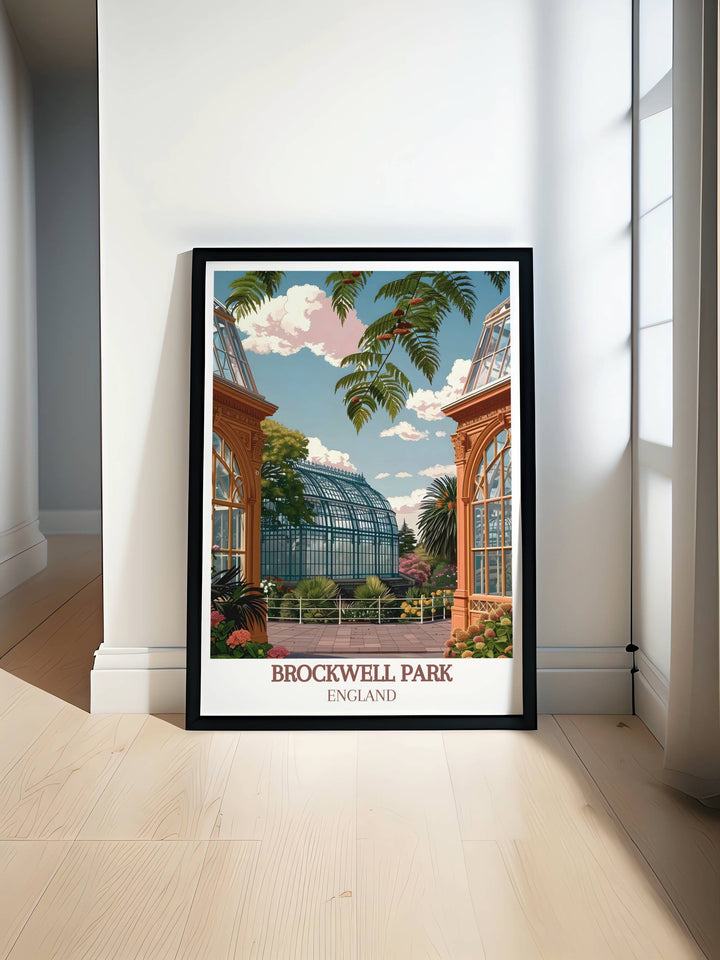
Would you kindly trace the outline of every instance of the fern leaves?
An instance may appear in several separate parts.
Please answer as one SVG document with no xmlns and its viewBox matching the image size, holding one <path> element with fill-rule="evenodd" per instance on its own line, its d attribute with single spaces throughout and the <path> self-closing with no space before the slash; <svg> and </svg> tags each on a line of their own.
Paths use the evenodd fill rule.
<svg viewBox="0 0 720 960">
<path fill-rule="evenodd" d="M 354 308 L 357 295 L 364 287 L 372 275 L 372 271 L 335 271 L 326 276 L 326 286 L 330 289 L 333 309 L 344 325 L 344 323 L 350 310 Z"/>
</svg>

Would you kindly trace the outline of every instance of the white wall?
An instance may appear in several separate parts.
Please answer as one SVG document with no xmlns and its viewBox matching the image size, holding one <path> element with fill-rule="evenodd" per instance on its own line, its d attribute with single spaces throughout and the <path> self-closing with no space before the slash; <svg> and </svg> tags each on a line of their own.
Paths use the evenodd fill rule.
<svg viewBox="0 0 720 960">
<path fill-rule="evenodd" d="M 40 520 L 44 533 L 100 532 L 100 413 L 98 179 L 97 134 L 97 79 L 94 69 L 39 76 L 34 85 L 36 198 L 37 214 L 37 274 L 39 417 Z"/>
<path fill-rule="evenodd" d="M 624 711 L 630 707 L 628 666 L 630 554 L 630 0 L 463 0 L 352 4 L 335 0 L 257 4 L 223 0 L 99 0 L 99 32 L 105 640 L 93 674 L 93 709 L 180 709 L 184 677 L 190 247 L 207 245 L 276 244 L 529 244 L 535 248 L 537 341 L 539 684 L 541 710 Z"/>
<path fill-rule="evenodd" d="M 46 565 L 46 543 L 38 527 L 37 381 L 35 289 L 35 253 L 31 92 L 28 73 L 3 6 L 0 1 L 0 596 Z"/>
</svg>

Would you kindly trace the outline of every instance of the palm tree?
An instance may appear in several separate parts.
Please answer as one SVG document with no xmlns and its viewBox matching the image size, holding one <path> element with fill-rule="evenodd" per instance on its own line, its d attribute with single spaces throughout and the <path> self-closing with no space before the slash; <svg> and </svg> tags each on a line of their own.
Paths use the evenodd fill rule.
<svg viewBox="0 0 720 960">
<path fill-rule="evenodd" d="M 418 519 L 418 526 L 423 546 L 432 554 L 456 563 L 457 556 L 457 477 L 443 476 L 434 479 L 428 488 L 421 503 Z"/>
</svg>

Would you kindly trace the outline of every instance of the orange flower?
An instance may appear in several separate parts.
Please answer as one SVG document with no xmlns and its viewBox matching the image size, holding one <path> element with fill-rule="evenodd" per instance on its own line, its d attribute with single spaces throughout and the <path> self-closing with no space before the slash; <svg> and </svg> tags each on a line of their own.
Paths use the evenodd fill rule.
<svg viewBox="0 0 720 960">
<path fill-rule="evenodd" d="M 470 658 L 473 656 L 473 652 L 469 650 L 465 650 L 460 657 L 465 658 Z"/>
</svg>

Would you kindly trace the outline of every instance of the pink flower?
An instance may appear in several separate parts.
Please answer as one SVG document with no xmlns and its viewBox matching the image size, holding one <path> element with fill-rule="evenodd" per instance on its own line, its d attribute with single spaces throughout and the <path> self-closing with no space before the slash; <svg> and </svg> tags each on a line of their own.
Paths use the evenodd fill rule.
<svg viewBox="0 0 720 960">
<path fill-rule="evenodd" d="M 220 550 L 220 546 L 216 544 L 213 544 L 211 549 L 213 550 L 211 551 L 218 551 Z"/>
<path fill-rule="evenodd" d="M 268 658 L 284 658 L 288 656 L 290 652 L 288 649 L 282 646 L 274 646 L 268 653 Z"/>
<path fill-rule="evenodd" d="M 246 643 L 251 639 L 250 633 L 245 629 L 240 629 L 231 633 L 226 641 L 228 648 L 233 649 L 239 646 L 245 647 Z"/>
<path fill-rule="evenodd" d="M 212 610 L 210 616 L 210 622 L 211 626 L 216 626 L 225 621 L 225 616 L 221 612 L 216 610 Z"/>
</svg>

